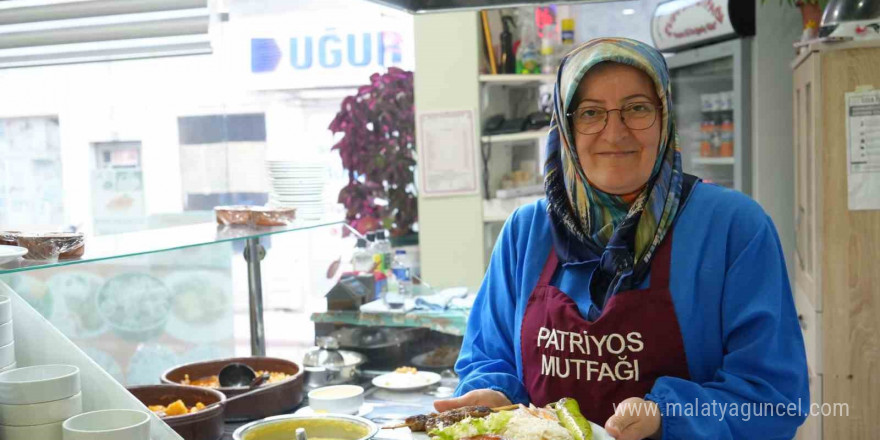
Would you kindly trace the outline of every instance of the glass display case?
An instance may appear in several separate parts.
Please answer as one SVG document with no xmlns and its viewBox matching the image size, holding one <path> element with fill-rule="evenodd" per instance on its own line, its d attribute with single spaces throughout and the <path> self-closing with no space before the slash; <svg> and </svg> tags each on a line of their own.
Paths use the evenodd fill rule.
<svg viewBox="0 0 880 440">
<path fill-rule="evenodd" d="M 227 227 L 206 223 L 107 236 L 87 237 L 85 254 L 78 259 L 49 262 L 20 259 L 0 266 L 0 279 L 122 385 L 156 384 L 164 371 L 182 363 L 244 355 L 270 355 L 298 360 L 313 343 L 313 327 L 308 314 L 321 306 L 323 295 L 339 277 L 334 269 L 348 245 L 341 240 L 341 221 L 296 222 L 289 226 L 269 228 Z"/>
</svg>

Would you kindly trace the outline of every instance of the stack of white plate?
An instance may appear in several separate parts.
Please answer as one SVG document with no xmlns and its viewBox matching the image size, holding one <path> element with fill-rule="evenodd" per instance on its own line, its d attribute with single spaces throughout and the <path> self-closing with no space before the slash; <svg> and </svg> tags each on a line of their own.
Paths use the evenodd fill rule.
<svg viewBox="0 0 880 440">
<path fill-rule="evenodd" d="M 269 205 L 296 208 L 296 219 L 321 219 L 324 215 L 324 208 L 323 191 L 327 175 L 327 171 L 324 165 L 311 162 L 279 161 L 270 160 L 266 162 L 270 183 Z"/>
<path fill-rule="evenodd" d="M 82 413 L 82 396 L 79 370 L 76 366 L 66 365 L 42 365 L 8 370 L 0 373 L 0 438 L 8 440 L 62 440 L 62 426 L 65 420 Z"/>
<path fill-rule="evenodd" d="M 16 364 L 14 343 L 13 324 L 11 310 L 11 300 L 5 296 L 0 296 L 0 372 L 16 368 Z"/>
</svg>

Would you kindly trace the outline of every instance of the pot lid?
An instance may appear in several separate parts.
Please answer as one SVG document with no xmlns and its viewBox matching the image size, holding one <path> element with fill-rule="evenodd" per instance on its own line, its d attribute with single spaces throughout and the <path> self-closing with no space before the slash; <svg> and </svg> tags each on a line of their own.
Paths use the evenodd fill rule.
<svg viewBox="0 0 880 440">
<path fill-rule="evenodd" d="M 306 367 L 327 367 L 336 368 L 343 367 L 345 363 L 343 356 L 338 352 L 339 344 L 335 337 L 320 337 L 316 338 L 317 346 L 308 352 L 304 357 L 303 364 Z"/>
</svg>

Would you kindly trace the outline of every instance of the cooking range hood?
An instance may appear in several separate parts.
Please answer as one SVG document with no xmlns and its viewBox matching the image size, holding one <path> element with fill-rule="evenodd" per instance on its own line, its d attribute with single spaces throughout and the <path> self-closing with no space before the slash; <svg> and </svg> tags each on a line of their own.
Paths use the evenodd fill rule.
<svg viewBox="0 0 880 440">
<path fill-rule="evenodd" d="M 503 8 L 528 5 L 533 6 L 551 4 L 571 4 L 598 3 L 616 0 L 567 0 L 545 1 L 503 0 L 388 0 L 367 0 L 376 3 L 413 13 L 423 13 L 453 11 L 464 10 L 475 10 L 497 8 Z"/>
</svg>

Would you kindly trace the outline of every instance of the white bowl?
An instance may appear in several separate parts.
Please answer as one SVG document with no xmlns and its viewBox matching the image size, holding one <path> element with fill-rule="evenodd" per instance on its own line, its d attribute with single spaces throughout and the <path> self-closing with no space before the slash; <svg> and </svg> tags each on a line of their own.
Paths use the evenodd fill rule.
<svg viewBox="0 0 880 440">
<path fill-rule="evenodd" d="M 71 365 L 41 365 L 14 369 L 0 373 L 0 404 L 19 405 L 48 402 L 65 399 L 73 396 L 81 391 L 79 368 Z"/>
<path fill-rule="evenodd" d="M 103 410 L 86 413 L 72 417 L 63 423 L 63 440 L 150 440 L 150 415 L 141 411 L 119 409 L 121 410 Z"/>
<path fill-rule="evenodd" d="M 5 323 L 11 321 L 12 317 L 11 308 L 11 302 L 10 298 L 6 296 L 0 295 L 0 323 Z"/>
<path fill-rule="evenodd" d="M 63 422 L 56 422 L 48 424 L 31 426 L 12 426 L 0 425 L 0 438 L 7 440 L 62 440 L 62 426 Z"/>
<path fill-rule="evenodd" d="M 14 342 L 10 342 L 10 343 L 0 346 L 0 368 L 4 368 L 16 362 L 15 353 L 15 349 Z"/>
<path fill-rule="evenodd" d="M 69 418 L 82 413 L 82 393 L 78 393 L 72 397 L 56 401 L 33 404 L 13 405 L 8 405 L 0 404 L 0 425 L 15 426 L 30 426 L 62 422 Z"/>
<path fill-rule="evenodd" d="M 354 385 L 337 385 L 325 387 L 315 389 L 308 394 L 309 402 L 310 407 L 317 413 L 356 414 L 364 402 L 364 388 Z"/>
<path fill-rule="evenodd" d="M 13 323 L 11 320 L 4 323 L 0 323 L 0 346 L 4 346 L 14 341 L 13 328 Z"/>
</svg>

